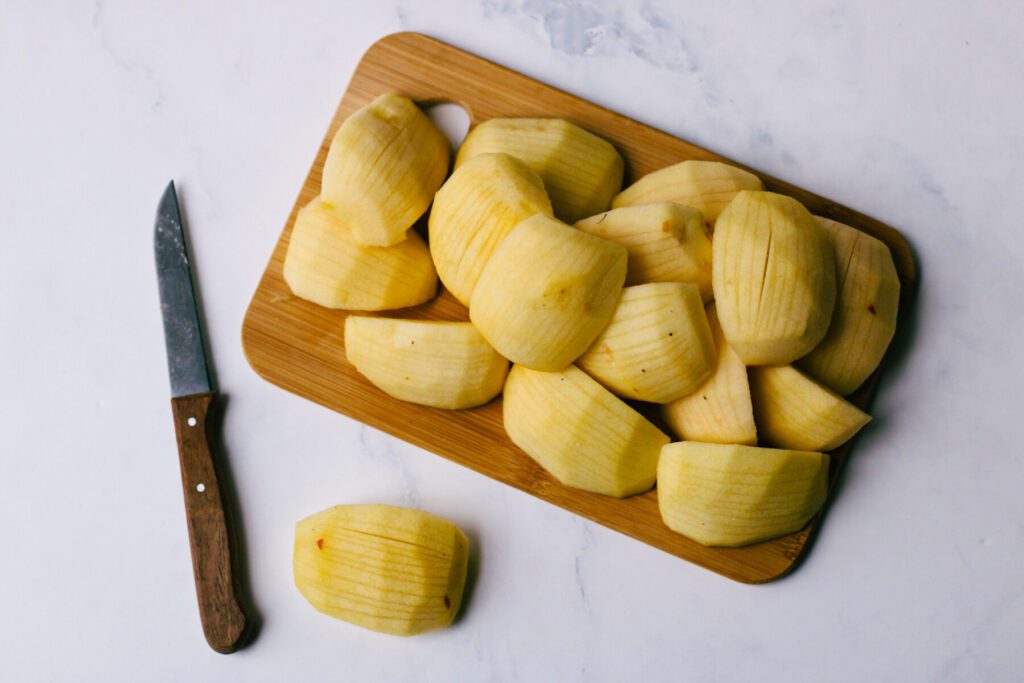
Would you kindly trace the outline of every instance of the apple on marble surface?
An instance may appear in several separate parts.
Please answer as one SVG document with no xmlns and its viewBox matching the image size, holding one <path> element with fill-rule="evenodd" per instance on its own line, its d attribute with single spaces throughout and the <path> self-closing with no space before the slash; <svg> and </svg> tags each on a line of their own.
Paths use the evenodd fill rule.
<svg viewBox="0 0 1024 683">
<path fill-rule="evenodd" d="M 338 505 L 307 517 L 296 525 L 293 555 L 294 582 L 301 594 L 320 612 L 378 632 L 407 636 L 445 628 L 452 622 L 460 607 L 466 578 L 469 543 L 464 533 L 453 523 L 425 511 L 381 504 Z"/>
</svg>

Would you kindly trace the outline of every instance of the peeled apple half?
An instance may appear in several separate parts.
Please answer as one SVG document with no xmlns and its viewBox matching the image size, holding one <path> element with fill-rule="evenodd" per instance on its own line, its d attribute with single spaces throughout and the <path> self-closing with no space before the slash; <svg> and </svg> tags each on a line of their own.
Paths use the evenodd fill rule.
<svg viewBox="0 0 1024 683">
<path fill-rule="evenodd" d="M 351 231 L 330 205 L 324 203 L 318 198 L 299 211 L 293 227 L 283 268 L 284 279 L 295 295 L 329 308 L 373 311 L 408 307 L 424 303 L 436 294 L 437 278 L 427 246 L 415 231 L 410 231 L 406 239 L 390 247 L 365 247 L 356 243 Z"/>
<path fill-rule="evenodd" d="M 716 350 L 716 363 L 712 375 L 692 393 L 662 407 L 662 416 L 679 439 L 713 443 L 757 445 L 757 435 L 746 366 L 727 342 L 722 333 L 714 304 L 710 304 L 706 309 L 707 318 L 713 337 Z"/>
<path fill-rule="evenodd" d="M 791 366 L 749 368 L 750 388 L 758 431 L 765 443 L 780 447 L 807 450 L 831 450 L 846 442 L 872 418 L 868 415 L 830 390 L 807 377 Z"/>
<path fill-rule="evenodd" d="M 466 577 L 469 540 L 455 524 L 424 511 L 380 504 L 335 506 L 308 517 L 296 525 L 293 559 L 294 582 L 302 595 L 320 612 L 378 632 L 407 636 L 444 628 L 450 625 L 460 607 Z"/>
<path fill-rule="evenodd" d="M 575 225 L 578 229 L 622 245 L 628 250 L 626 286 L 653 282 L 688 282 L 697 284 L 704 302 L 712 298 L 711 275 L 712 247 L 711 232 L 698 209 L 667 202 L 617 208 L 579 221 Z"/>
<path fill-rule="evenodd" d="M 511 440 L 564 485 L 619 498 L 649 490 L 655 483 L 659 451 L 670 439 L 641 415 L 574 365 L 560 372 L 541 372 L 514 364 L 506 381 L 503 399 L 503 416 L 505 428 Z"/>
<path fill-rule="evenodd" d="M 837 269 L 837 299 L 831 322 L 825 337 L 809 354 L 797 362 L 799 369 L 843 396 L 850 394 L 877 368 L 895 332 L 900 292 L 900 281 L 889 249 L 883 242 L 854 228 L 829 219 L 815 217 L 825 230 L 833 247 Z"/>
<path fill-rule="evenodd" d="M 456 170 L 465 162 L 480 154 L 497 152 L 509 154 L 522 160 L 540 176 L 550 197 L 555 216 L 569 224 L 608 208 L 613 195 L 621 189 L 624 163 L 622 158 L 609 142 L 566 120 L 549 118 L 495 118 L 482 123 L 469 132 L 459 150 L 455 164 Z"/>
<path fill-rule="evenodd" d="M 612 208 L 660 202 L 673 202 L 697 209 L 713 227 L 721 212 L 741 190 L 763 190 L 763 184 L 757 176 L 740 168 L 716 161 L 687 160 L 645 175 L 613 198 Z"/>
<path fill-rule="evenodd" d="M 806 525 L 824 502 L 827 493 L 829 456 L 823 453 L 684 441 L 672 443 L 662 448 L 658 468 L 658 503 L 663 520 L 671 529 L 707 546 L 739 547 L 798 531 Z"/>
<path fill-rule="evenodd" d="M 501 391 L 509 366 L 509 362 L 491 348 L 471 323 L 388 319 L 352 315 L 345 320 L 345 349 L 348 360 L 378 388 L 397 399 L 444 409 L 461 409 L 474 407 L 488 402 Z"/>
<path fill-rule="evenodd" d="M 693 392 L 714 370 L 716 358 L 714 343 L 698 288 L 692 283 L 669 282 L 644 284 L 625 288 L 610 322 L 587 351 L 576 361 L 579 367 L 621 397 L 657 403 L 667 403 Z"/>
<path fill-rule="evenodd" d="M 506 154 L 481 154 L 461 164 L 436 194 L 429 218 L 430 251 L 441 281 L 459 301 L 468 306 L 473 291 L 484 267 L 497 247 L 518 223 L 535 214 L 552 215 L 552 207 L 541 178 L 522 161 Z"/>
<path fill-rule="evenodd" d="M 718 316 L 727 341 L 746 365 L 776 365 L 787 364 L 810 352 L 824 336 L 828 328 L 836 297 L 834 254 L 826 234 L 800 202 L 789 197 L 770 192 L 744 191 L 738 194 L 719 217 L 714 232 L 712 281 Z"/>
<path fill-rule="evenodd" d="M 333 205 L 341 218 L 350 228 L 357 243 L 369 246 L 389 246 L 402 241 L 408 228 L 426 211 L 448 172 L 450 153 L 448 140 L 429 118 L 408 98 L 393 94 L 384 94 L 346 119 L 336 133 L 324 164 L 321 195 L 324 200 Z"/>
<path fill-rule="evenodd" d="M 625 248 L 575 229 L 550 217 L 536 215 L 519 223 L 496 249 L 484 269 L 473 292 L 469 308 L 470 319 L 484 337 L 500 354 L 514 362 L 538 370 L 562 370 L 579 357 L 591 344 L 612 317 L 625 277 L 627 257 Z"/>
</svg>

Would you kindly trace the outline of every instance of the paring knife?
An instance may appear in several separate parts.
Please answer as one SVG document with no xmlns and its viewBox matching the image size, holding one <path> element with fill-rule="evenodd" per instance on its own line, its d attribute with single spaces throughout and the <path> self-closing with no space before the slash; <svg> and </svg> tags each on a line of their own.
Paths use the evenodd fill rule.
<svg viewBox="0 0 1024 683">
<path fill-rule="evenodd" d="M 217 465 L 211 448 L 213 429 L 209 417 L 217 393 L 211 387 L 176 192 L 172 180 L 161 198 L 156 218 L 154 242 L 161 311 L 164 327 L 172 396 L 171 401 L 176 431 L 196 588 L 202 625 L 207 642 L 217 653 L 231 653 L 243 645 L 250 634 L 251 619 L 245 607 L 234 534 Z"/>
</svg>

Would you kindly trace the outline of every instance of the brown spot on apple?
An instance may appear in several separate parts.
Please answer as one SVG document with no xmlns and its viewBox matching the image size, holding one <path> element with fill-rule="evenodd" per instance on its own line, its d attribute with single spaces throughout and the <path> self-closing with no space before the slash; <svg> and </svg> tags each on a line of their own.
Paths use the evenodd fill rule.
<svg viewBox="0 0 1024 683">
<path fill-rule="evenodd" d="M 323 546 L 323 539 L 321 538 L 319 539 L 317 539 L 316 543 L 318 547 L 318 548 L 322 550 Z"/>
<path fill-rule="evenodd" d="M 548 285 L 543 292 L 542 296 L 545 298 L 566 298 L 567 293 L 571 292 L 572 284 L 565 280 L 553 282 Z"/>
</svg>

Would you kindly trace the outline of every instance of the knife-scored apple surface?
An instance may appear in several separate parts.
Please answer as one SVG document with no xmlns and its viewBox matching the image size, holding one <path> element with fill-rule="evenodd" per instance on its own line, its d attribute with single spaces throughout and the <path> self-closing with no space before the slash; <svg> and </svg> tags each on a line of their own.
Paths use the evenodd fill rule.
<svg viewBox="0 0 1024 683">
<path fill-rule="evenodd" d="M 720 216 L 715 228 L 713 244 L 712 281 L 718 316 L 724 334 L 730 345 L 747 365 L 772 365 L 787 364 L 811 351 L 826 333 L 835 302 L 835 269 L 833 251 L 824 231 L 802 204 L 790 197 L 770 192 L 744 191 L 736 195 Z"/>
</svg>

